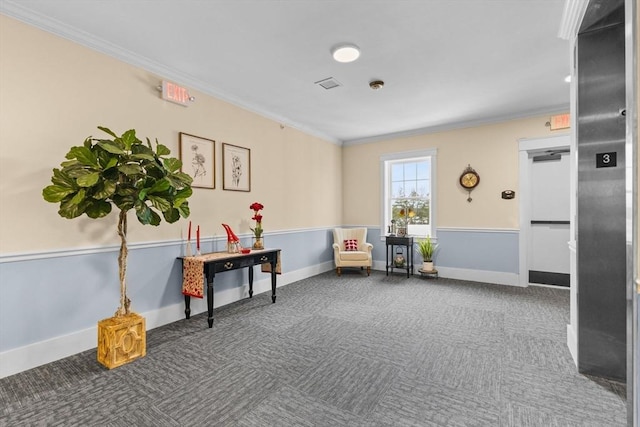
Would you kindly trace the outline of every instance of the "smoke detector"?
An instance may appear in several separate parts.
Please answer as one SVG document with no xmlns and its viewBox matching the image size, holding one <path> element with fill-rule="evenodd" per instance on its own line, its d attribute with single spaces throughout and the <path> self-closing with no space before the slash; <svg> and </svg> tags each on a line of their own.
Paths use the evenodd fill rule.
<svg viewBox="0 0 640 427">
<path fill-rule="evenodd" d="M 382 88 L 384 86 L 384 82 L 380 80 L 374 80 L 369 83 L 370 88 L 374 90 L 378 90 Z"/>
</svg>

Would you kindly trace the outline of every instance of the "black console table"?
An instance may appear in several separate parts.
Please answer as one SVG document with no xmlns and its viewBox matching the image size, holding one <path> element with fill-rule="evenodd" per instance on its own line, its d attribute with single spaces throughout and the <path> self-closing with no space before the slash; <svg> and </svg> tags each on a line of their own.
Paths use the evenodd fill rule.
<svg viewBox="0 0 640 427">
<path fill-rule="evenodd" d="M 272 303 L 276 303 L 276 268 L 280 249 L 267 249 L 263 250 L 253 250 L 247 254 L 220 252 L 210 253 L 201 255 L 207 286 L 207 292 L 208 324 L 210 329 L 213 325 L 214 287 L 214 280 L 216 273 L 225 272 L 248 267 L 249 291 L 249 297 L 252 298 L 253 292 L 253 266 L 265 264 L 270 264 L 272 295 Z M 190 304 L 191 296 L 185 294 L 185 315 L 188 320 L 190 317 Z M 184 261 L 184 256 L 178 258 Z"/>
<path fill-rule="evenodd" d="M 405 246 L 407 249 L 407 253 L 405 261 L 407 274 L 407 278 L 413 275 L 414 266 L 413 249 L 413 237 L 386 236 L 386 275 L 389 274 L 390 267 L 393 274 L 393 268 L 400 268 L 395 266 L 394 259 L 394 246 Z"/>
</svg>

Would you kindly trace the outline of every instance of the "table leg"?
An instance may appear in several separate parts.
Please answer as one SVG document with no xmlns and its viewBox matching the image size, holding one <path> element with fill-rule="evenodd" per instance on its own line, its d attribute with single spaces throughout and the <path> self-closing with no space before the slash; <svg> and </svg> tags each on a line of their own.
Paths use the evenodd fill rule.
<svg viewBox="0 0 640 427">
<path fill-rule="evenodd" d="M 253 266 L 249 266 L 248 269 L 249 289 L 249 298 L 252 298 L 253 292 L 253 277 L 254 275 Z"/>
<path fill-rule="evenodd" d="M 191 313 L 190 306 L 190 301 L 191 297 L 188 295 L 184 295 L 185 305 L 185 318 L 188 319 L 190 318 L 190 311 Z"/>
<path fill-rule="evenodd" d="M 386 274 L 388 277 L 389 271 L 389 245 L 386 245 Z"/>
<path fill-rule="evenodd" d="M 213 316 L 214 297 L 213 284 L 213 278 L 211 278 L 210 282 L 208 279 L 207 288 L 207 297 L 208 319 L 208 324 L 209 328 L 212 328 L 214 319 Z"/>
<path fill-rule="evenodd" d="M 271 276 L 272 296 L 272 303 L 276 303 L 276 270 L 277 260 L 275 260 L 271 262 Z"/>
</svg>

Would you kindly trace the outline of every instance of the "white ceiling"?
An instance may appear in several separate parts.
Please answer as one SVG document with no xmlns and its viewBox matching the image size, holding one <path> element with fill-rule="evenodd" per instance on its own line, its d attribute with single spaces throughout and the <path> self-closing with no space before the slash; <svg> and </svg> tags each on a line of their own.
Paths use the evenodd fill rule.
<svg viewBox="0 0 640 427">
<path fill-rule="evenodd" d="M 182 85 L 228 101 L 288 125 L 335 142 L 360 142 L 384 137 L 466 126 L 569 109 L 569 85 L 562 80 L 569 74 L 569 42 L 558 37 L 564 4 L 561 0 L 159 0 L 0 0 L 1 12 L 146 69 Z M 361 47 L 361 57 L 349 65 L 333 61 L 330 49 L 345 41 Z M 313 83 L 331 76 L 343 85 L 328 91 Z M 376 92 L 368 86 L 372 79 L 384 80 L 385 86 Z"/>
</svg>

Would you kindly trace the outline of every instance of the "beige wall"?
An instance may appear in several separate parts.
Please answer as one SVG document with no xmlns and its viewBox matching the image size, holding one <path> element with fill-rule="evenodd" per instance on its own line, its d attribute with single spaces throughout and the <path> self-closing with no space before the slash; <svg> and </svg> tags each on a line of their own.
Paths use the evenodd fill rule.
<svg viewBox="0 0 640 427">
<path fill-rule="evenodd" d="M 518 193 L 519 178 L 518 151 L 518 140 L 522 138 L 534 138 L 555 135 L 565 131 L 551 131 L 545 124 L 551 116 L 547 115 L 470 128 L 399 138 L 369 144 L 346 146 L 343 151 L 344 199 L 343 219 L 345 224 L 360 224 L 375 225 L 380 224 L 380 201 L 381 193 L 380 156 L 388 153 L 437 148 L 437 227 L 504 228 L 519 228 Z M 467 202 L 468 193 L 458 184 L 459 176 L 469 163 L 479 174 L 482 181 L 472 193 L 473 202 Z M 516 198 L 511 200 L 501 200 L 501 192 L 508 189 L 516 191 Z"/>
<path fill-rule="evenodd" d="M 201 225 L 202 237 L 225 234 L 221 222 L 229 223 L 237 233 L 249 233 L 252 213 L 248 205 L 257 200 L 265 205 L 263 224 L 266 232 L 309 227 L 334 226 L 341 223 L 341 147 L 308 135 L 206 95 L 191 90 L 197 101 L 188 108 L 162 101 L 156 88 L 162 78 L 79 45 L 0 15 L 0 253 L 5 254 L 107 245 L 119 242 L 115 230 L 116 214 L 97 222 L 84 217 L 73 220 L 62 219 L 57 213 L 58 205 L 44 202 L 41 190 L 50 183 L 51 169 L 58 166 L 71 146 L 81 144 L 85 137 L 102 133 L 95 127 L 106 126 L 119 133 L 135 127 L 139 137 L 156 138 L 171 149 L 173 156 L 178 157 L 178 134 L 182 132 L 216 140 L 216 189 L 195 189 L 190 202 L 192 223 Z M 221 141 L 251 149 L 252 175 L 251 192 L 222 191 Z M 130 213 L 129 242 L 157 241 L 177 239 L 186 231 L 186 221 L 154 227 L 140 225 Z"/>
</svg>

